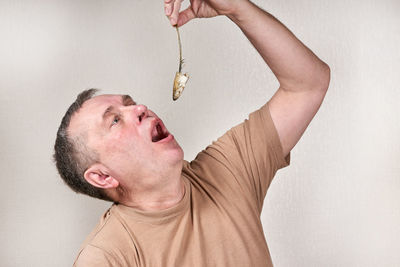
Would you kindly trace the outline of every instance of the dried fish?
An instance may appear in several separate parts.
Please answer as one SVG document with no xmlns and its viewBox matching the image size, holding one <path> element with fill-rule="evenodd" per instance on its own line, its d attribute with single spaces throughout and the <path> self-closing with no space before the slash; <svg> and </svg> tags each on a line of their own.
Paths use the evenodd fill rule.
<svg viewBox="0 0 400 267">
<path fill-rule="evenodd" d="M 173 99 L 174 101 L 178 99 L 182 93 L 184 89 L 189 78 L 189 77 L 188 73 L 183 74 L 181 71 L 184 63 L 184 61 L 182 58 L 182 50 L 180 36 L 178 26 L 174 26 L 176 27 L 177 34 L 178 36 L 179 52 L 180 58 L 179 63 L 179 67 L 178 71 L 175 76 L 173 87 Z"/>
</svg>

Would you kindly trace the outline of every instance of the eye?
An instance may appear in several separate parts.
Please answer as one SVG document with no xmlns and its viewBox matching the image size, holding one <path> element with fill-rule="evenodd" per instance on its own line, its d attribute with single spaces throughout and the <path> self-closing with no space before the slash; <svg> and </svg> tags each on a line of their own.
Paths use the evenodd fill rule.
<svg viewBox="0 0 400 267">
<path fill-rule="evenodd" d="M 116 117 L 115 115 L 112 121 L 111 126 L 115 125 L 116 123 L 117 125 L 120 120 L 120 118 L 117 114 Z"/>
</svg>

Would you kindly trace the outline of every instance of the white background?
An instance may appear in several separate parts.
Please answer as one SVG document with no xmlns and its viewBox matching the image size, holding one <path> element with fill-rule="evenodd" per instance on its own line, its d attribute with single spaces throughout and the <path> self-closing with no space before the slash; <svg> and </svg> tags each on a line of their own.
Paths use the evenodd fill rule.
<svg viewBox="0 0 400 267">
<path fill-rule="evenodd" d="M 146 104 L 163 118 L 164 122 L 185 150 L 185 159 L 190 160 L 202 149 L 267 101 L 279 86 L 275 77 L 238 28 L 229 19 L 222 17 L 192 21 L 181 29 L 185 67 L 191 77 L 181 98 L 176 102 L 172 102 L 172 82 L 178 66 L 178 49 L 176 33 L 164 16 L 162 1 L 126 0 L 38 0 L 32 1 L 0 0 L 0 159 L 1 175 L 0 266 L 71 266 L 81 243 L 110 204 L 73 193 L 62 183 L 52 162 L 53 145 L 57 128 L 67 108 L 81 90 L 96 87 L 104 93 L 130 93 L 137 102 Z M 292 153 L 291 165 L 278 172 L 267 194 L 262 219 L 274 266 L 400 266 L 400 123 L 398 103 L 400 99 L 400 2 L 396 0 L 331 1 L 277 0 L 255 2 L 283 22 L 304 43 L 331 67 L 331 85 L 319 112 Z"/>
</svg>

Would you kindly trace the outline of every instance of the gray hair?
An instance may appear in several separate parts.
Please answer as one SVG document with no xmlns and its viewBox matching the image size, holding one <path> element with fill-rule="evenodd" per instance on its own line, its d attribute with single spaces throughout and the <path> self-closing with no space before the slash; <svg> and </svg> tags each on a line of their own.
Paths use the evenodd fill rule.
<svg viewBox="0 0 400 267">
<path fill-rule="evenodd" d="M 96 89 L 89 89 L 80 93 L 68 109 L 62 120 L 58 130 L 54 148 L 55 152 L 53 156 L 57 169 L 61 177 L 68 186 L 75 192 L 84 194 L 107 201 L 112 201 L 102 189 L 94 186 L 87 182 L 84 177 L 84 173 L 90 165 L 98 162 L 99 157 L 97 153 L 86 145 L 86 136 L 82 134 L 72 138 L 68 134 L 68 128 L 72 117 L 82 106 L 84 102 L 92 98 L 98 90 Z"/>
</svg>

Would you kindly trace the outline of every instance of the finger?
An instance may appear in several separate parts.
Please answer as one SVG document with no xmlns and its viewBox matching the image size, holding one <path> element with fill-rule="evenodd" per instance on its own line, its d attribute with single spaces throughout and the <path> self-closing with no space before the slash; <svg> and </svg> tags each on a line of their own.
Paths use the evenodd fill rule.
<svg viewBox="0 0 400 267">
<path fill-rule="evenodd" d="M 174 2 L 174 0 L 165 0 L 164 9 L 165 10 L 165 14 L 166 16 L 170 16 L 171 15 Z"/>
<path fill-rule="evenodd" d="M 177 26 L 179 27 L 185 24 L 191 20 L 191 19 L 196 18 L 196 15 L 190 5 L 188 8 L 183 11 L 179 13 L 178 21 L 177 22 Z"/>
<path fill-rule="evenodd" d="M 176 0 L 173 5 L 173 8 L 172 13 L 170 17 L 170 21 L 171 25 L 175 26 L 177 22 L 181 5 L 182 0 Z"/>
</svg>

